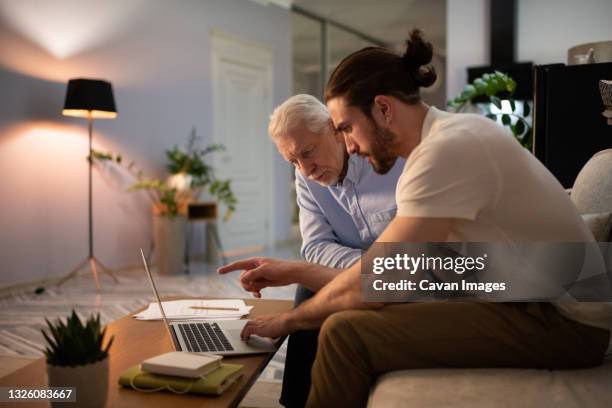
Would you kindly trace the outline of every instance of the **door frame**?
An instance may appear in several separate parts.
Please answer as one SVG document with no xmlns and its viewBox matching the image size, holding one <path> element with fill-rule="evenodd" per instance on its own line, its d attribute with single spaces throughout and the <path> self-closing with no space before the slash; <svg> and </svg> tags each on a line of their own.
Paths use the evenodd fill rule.
<svg viewBox="0 0 612 408">
<path fill-rule="evenodd" d="M 218 30 L 209 30 L 211 56 L 212 120 L 213 128 L 212 136 L 213 143 L 223 143 L 220 137 L 220 126 L 216 118 L 220 103 L 219 77 L 221 60 L 229 60 L 240 65 L 253 66 L 266 72 L 264 90 L 267 94 L 265 109 L 270 115 L 273 109 L 274 86 L 273 79 L 274 52 L 269 46 L 253 41 L 244 39 L 236 35 Z M 262 163 L 264 186 L 259 186 L 262 190 L 267 208 L 267 216 L 264 246 L 272 247 L 276 242 L 276 223 L 274 215 L 276 211 L 276 193 L 274 166 L 275 159 L 273 143 L 265 138 L 267 130 L 262 135 L 262 143 L 266 143 Z M 215 166 L 219 165 L 218 158 L 213 160 Z"/>
</svg>

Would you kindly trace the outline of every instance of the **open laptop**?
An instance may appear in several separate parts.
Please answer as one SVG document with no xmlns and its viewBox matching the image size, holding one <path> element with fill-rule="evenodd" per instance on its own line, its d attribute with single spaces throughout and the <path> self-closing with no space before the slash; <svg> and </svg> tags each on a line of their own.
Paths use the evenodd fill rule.
<svg viewBox="0 0 612 408">
<path fill-rule="evenodd" d="M 169 323 L 167 319 L 151 273 L 148 267 L 144 254 L 141 248 L 141 256 L 145 270 L 159 306 L 163 321 L 176 351 L 213 353 L 219 355 L 239 355 L 272 352 L 276 349 L 271 339 L 255 336 L 251 336 L 248 342 L 241 340 L 240 334 L 247 320 L 195 321 L 178 321 Z"/>
</svg>

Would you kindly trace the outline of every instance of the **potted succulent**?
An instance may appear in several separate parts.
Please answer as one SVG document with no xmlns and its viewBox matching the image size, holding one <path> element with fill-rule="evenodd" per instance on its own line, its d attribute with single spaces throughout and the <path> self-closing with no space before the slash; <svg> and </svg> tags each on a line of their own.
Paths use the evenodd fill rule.
<svg viewBox="0 0 612 408">
<path fill-rule="evenodd" d="M 532 128 L 530 123 L 527 119 L 531 113 L 530 105 L 525 101 L 520 110 L 518 105 L 512 97 L 516 88 L 516 82 L 506 74 L 497 71 L 493 73 L 486 74 L 474 80 L 471 84 L 467 84 L 461 94 L 448 102 L 449 108 L 455 112 L 477 112 L 485 114 L 489 118 L 499 123 L 509 129 L 522 146 L 531 152 L 533 147 Z M 488 108 L 483 111 L 474 106 L 474 98 L 483 97 L 488 97 L 490 102 L 497 108 L 497 112 L 492 112 Z"/>
<path fill-rule="evenodd" d="M 47 344 L 45 352 L 49 387 L 75 387 L 77 402 L 75 406 L 88 407 L 104 407 L 107 398 L 108 382 L 108 353 L 113 341 L 113 337 L 104 344 L 106 328 L 101 328 L 99 315 L 90 317 L 85 323 L 81 322 L 74 309 L 65 322 L 60 319 L 53 323 L 46 319 L 48 332 L 41 330 Z"/>
<path fill-rule="evenodd" d="M 182 270 L 185 252 L 186 241 L 185 236 L 187 207 L 190 202 L 198 199 L 201 194 L 206 192 L 211 199 L 215 199 L 225 206 L 224 222 L 230 218 L 234 210 L 237 201 L 230 186 L 230 180 L 220 180 L 215 177 L 213 167 L 205 162 L 206 155 L 225 149 L 223 145 L 212 145 L 202 148 L 197 147 L 198 135 L 193 127 L 186 148 L 176 146 L 165 152 L 168 163 L 166 167 L 171 176 L 166 179 L 146 177 L 142 170 L 136 170 L 133 162 L 126 167 L 137 180 L 127 190 L 132 191 L 146 190 L 153 203 L 153 233 L 156 251 L 156 263 L 159 274 L 175 274 Z M 122 155 L 93 151 L 93 157 L 101 161 L 111 161 L 118 164 L 122 164 Z"/>
</svg>

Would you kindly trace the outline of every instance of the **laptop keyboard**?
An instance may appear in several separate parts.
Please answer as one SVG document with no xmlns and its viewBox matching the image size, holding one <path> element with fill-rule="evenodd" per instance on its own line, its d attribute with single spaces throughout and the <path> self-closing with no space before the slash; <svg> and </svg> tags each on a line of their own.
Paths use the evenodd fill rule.
<svg viewBox="0 0 612 408">
<path fill-rule="evenodd" d="M 189 352 L 211 352 L 232 351 L 234 350 L 227 338 L 220 328 L 217 323 L 197 322 L 199 323 L 186 323 L 178 324 L 179 329 L 187 346 Z"/>
</svg>

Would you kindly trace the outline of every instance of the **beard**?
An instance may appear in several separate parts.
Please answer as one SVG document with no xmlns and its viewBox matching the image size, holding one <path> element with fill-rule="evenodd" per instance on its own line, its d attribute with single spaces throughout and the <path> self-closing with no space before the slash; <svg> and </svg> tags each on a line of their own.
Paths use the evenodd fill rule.
<svg viewBox="0 0 612 408">
<path fill-rule="evenodd" d="M 397 152 L 398 148 L 398 136 L 389 130 L 381 128 L 372 120 L 374 135 L 374 141 L 371 147 L 370 157 L 372 166 L 375 172 L 382 175 L 386 174 L 394 165 L 398 156 Z"/>
</svg>

